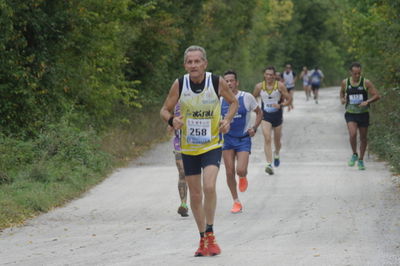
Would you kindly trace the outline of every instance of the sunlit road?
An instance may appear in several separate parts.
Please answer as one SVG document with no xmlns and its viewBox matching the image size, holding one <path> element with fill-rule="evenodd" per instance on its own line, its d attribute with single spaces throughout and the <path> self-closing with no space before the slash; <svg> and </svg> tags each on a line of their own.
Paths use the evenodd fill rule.
<svg viewBox="0 0 400 266">
<path fill-rule="evenodd" d="M 343 106 L 339 105 L 338 88 L 321 89 L 319 105 L 305 99 L 303 92 L 295 92 L 295 110 L 284 114 L 282 161 L 274 176 L 264 174 L 264 160 L 262 135 L 260 130 L 253 141 L 253 151 L 250 159 L 248 191 L 239 195 L 245 207 L 243 213 L 234 215 L 229 212 L 232 203 L 225 179 L 225 173 L 223 165 L 218 178 L 218 204 L 215 225 L 217 239 L 222 249 L 221 256 L 198 258 L 192 257 L 198 245 L 198 233 L 192 215 L 183 219 L 175 213 L 179 203 L 177 187 L 177 172 L 174 162 L 170 143 L 161 144 L 128 167 L 117 171 L 102 183 L 78 199 L 65 206 L 27 222 L 23 227 L 4 230 L 0 235 L 0 265 L 247 265 L 400 265 L 400 193 L 399 180 L 393 177 L 384 163 L 375 161 L 372 155 L 365 159 L 367 170 L 361 171 L 347 166 L 347 160 L 351 154 L 343 114 Z"/>
</svg>

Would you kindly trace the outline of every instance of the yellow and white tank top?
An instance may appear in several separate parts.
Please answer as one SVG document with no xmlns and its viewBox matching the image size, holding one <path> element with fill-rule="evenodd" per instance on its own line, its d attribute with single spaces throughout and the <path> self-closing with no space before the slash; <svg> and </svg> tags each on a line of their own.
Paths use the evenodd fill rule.
<svg viewBox="0 0 400 266">
<path fill-rule="evenodd" d="M 193 92 L 190 86 L 190 81 L 189 74 L 184 75 L 183 80 L 183 84 L 179 102 L 181 107 L 181 115 L 183 115 L 183 123 L 181 141 L 181 153 L 189 155 L 199 155 L 214 149 L 221 147 L 223 143 L 222 134 L 219 133 L 219 124 L 221 117 L 221 108 L 219 98 L 215 91 L 212 81 L 212 74 L 206 71 L 205 86 L 202 92 L 198 93 Z"/>
<path fill-rule="evenodd" d="M 262 108 L 264 112 L 272 113 L 275 112 L 279 111 L 280 109 L 273 107 L 272 108 L 272 104 L 278 104 L 280 101 L 281 97 L 281 93 L 278 88 L 278 81 L 276 81 L 275 80 L 272 91 L 267 89 L 265 81 L 263 81 L 262 84 L 262 89 L 260 93 L 260 95 L 262 102 Z"/>
</svg>

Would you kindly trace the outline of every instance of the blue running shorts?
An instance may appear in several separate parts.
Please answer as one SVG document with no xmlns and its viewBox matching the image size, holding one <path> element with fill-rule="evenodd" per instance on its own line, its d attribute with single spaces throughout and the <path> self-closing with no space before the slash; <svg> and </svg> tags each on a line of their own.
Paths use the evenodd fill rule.
<svg viewBox="0 0 400 266">
<path fill-rule="evenodd" d="M 235 150 L 236 152 L 240 152 L 245 151 L 250 153 L 251 151 L 251 139 L 249 135 L 242 137 L 236 137 L 229 135 L 224 135 L 224 144 L 222 148 L 222 150 Z"/>
</svg>

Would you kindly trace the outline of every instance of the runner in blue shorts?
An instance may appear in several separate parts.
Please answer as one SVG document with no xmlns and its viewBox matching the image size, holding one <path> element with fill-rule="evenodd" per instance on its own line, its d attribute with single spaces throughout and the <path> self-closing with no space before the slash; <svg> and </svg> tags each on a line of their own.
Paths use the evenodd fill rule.
<svg viewBox="0 0 400 266">
<path fill-rule="evenodd" d="M 261 122 L 264 138 L 264 148 L 267 164 L 265 170 L 270 175 L 275 174 L 272 165 L 272 130 L 274 133 L 274 141 L 275 147 L 274 166 L 277 167 L 280 165 L 280 156 L 282 128 L 283 116 L 282 108 L 285 106 L 291 106 L 292 99 L 285 86 L 282 82 L 276 81 L 275 76 L 275 68 L 272 66 L 268 66 L 264 72 L 264 80 L 256 85 L 252 95 L 256 97 L 261 97 L 263 116 L 263 121 Z"/>
<path fill-rule="evenodd" d="M 320 87 L 322 82 L 324 78 L 324 74 L 323 73 L 319 68 L 318 66 L 314 66 L 316 67 L 310 71 L 309 74 L 309 84 L 311 85 L 311 89 L 313 93 L 314 97 L 315 103 L 318 104 L 319 92 Z"/>
<path fill-rule="evenodd" d="M 248 188 L 247 172 L 249 160 L 249 155 L 251 151 L 251 139 L 255 134 L 262 118 L 262 112 L 255 99 L 250 93 L 238 90 L 239 83 L 236 71 L 229 70 L 224 73 L 224 78 L 229 88 L 237 98 L 239 105 L 238 110 L 231 123 L 229 132 L 224 135 L 224 143 L 222 151 L 226 172 L 227 183 L 231 193 L 233 201 L 232 213 L 238 213 L 242 211 L 243 207 L 239 199 L 236 186 L 236 173 L 239 178 L 239 191 L 244 192 Z M 229 104 L 222 98 L 221 109 L 222 107 L 222 116 L 227 115 Z M 250 119 L 252 110 L 256 113 L 256 117 L 254 125 L 252 127 Z M 235 168 L 235 158 L 236 160 L 236 171 Z"/>
</svg>

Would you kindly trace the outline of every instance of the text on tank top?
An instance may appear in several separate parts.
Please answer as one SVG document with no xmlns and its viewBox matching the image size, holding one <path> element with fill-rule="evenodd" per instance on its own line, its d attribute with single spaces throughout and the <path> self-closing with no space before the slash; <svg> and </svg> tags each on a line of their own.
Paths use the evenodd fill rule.
<svg viewBox="0 0 400 266">
<path fill-rule="evenodd" d="M 248 123 L 249 117 L 248 115 L 249 113 L 246 108 L 244 101 L 245 92 L 241 91 L 239 91 L 236 97 L 237 97 L 239 105 L 238 110 L 231 122 L 229 132 L 225 134 L 228 135 L 235 137 L 243 137 L 248 134 L 247 133 L 247 128 L 246 128 Z M 225 117 L 229 110 L 229 104 L 224 100 L 226 99 L 222 99 L 221 110 L 222 117 Z"/>
<path fill-rule="evenodd" d="M 367 100 L 368 98 L 368 91 L 366 86 L 364 77 L 360 77 L 360 79 L 359 83 L 355 85 L 351 84 L 351 78 L 347 78 L 346 85 L 346 97 L 347 101 L 346 108 L 346 112 L 351 113 L 364 113 L 369 111 L 369 110 L 368 106 L 362 106 L 364 107 L 359 106 L 362 102 Z"/>
<path fill-rule="evenodd" d="M 188 74 L 185 75 L 183 81 L 183 86 L 179 101 L 181 109 L 181 115 L 183 115 L 183 126 L 181 132 L 181 152 L 184 154 L 193 155 L 197 155 L 222 146 L 222 138 L 219 132 L 219 125 L 221 114 L 221 110 L 219 98 L 214 89 L 211 77 L 211 73 L 206 72 L 205 83 L 204 89 L 199 93 L 194 93 L 190 86 L 190 78 Z"/>
</svg>

